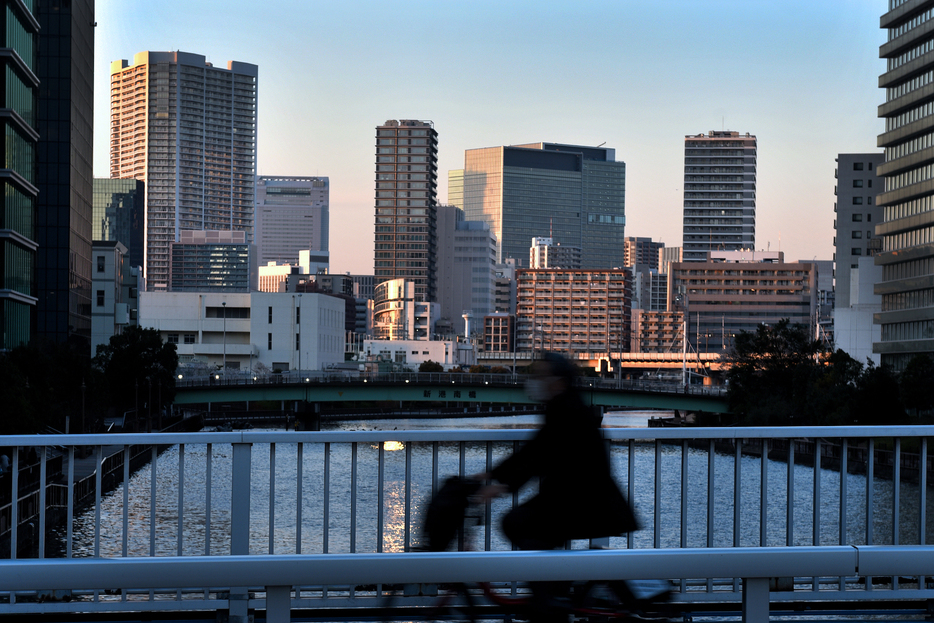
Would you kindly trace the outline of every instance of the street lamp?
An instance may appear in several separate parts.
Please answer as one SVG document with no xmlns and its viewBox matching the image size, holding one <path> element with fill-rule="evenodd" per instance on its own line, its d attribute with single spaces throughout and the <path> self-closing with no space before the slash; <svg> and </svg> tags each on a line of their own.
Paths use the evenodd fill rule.
<svg viewBox="0 0 934 623">
<path fill-rule="evenodd" d="M 226 376 L 226 301 L 222 302 L 223 318 L 223 370 Z"/>
</svg>

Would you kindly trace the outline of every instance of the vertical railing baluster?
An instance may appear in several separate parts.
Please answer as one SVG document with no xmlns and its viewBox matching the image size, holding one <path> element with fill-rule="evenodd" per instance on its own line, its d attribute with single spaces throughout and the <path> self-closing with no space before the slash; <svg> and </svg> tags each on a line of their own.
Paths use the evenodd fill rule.
<svg viewBox="0 0 934 623">
<path fill-rule="evenodd" d="M 379 441 L 378 449 L 377 502 L 376 514 L 377 516 L 377 540 L 376 549 L 377 553 L 383 552 L 384 526 L 384 462 L 385 458 L 384 443 Z"/>
<path fill-rule="evenodd" d="M 350 553 L 356 553 L 356 522 L 357 462 L 357 442 L 352 442 L 351 447 L 351 487 L 350 516 L 351 524 L 350 528 L 351 532 L 350 537 Z"/>
<path fill-rule="evenodd" d="M 213 444 L 208 443 L 206 449 L 206 464 L 205 487 L 205 555 L 210 555 L 211 549 L 212 501 L 212 477 L 213 455 Z"/>
<path fill-rule="evenodd" d="M 631 438 L 628 443 L 628 458 L 627 491 L 628 499 L 630 504 L 634 504 L 635 494 L 635 481 L 634 477 L 635 465 L 635 442 Z M 634 535 L 631 531 L 627 536 L 627 548 L 632 549 L 634 545 Z"/>
<path fill-rule="evenodd" d="M 404 497 L 404 538 L 403 551 L 407 552 L 410 551 L 411 528 L 410 530 L 411 515 L 412 469 L 412 442 L 405 442 L 405 474 Z"/>
<path fill-rule="evenodd" d="M 794 501 L 795 497 L 794 484 L 794 462 L 795 456 L 794 439 L 788 439 L 787 467 L 786 480 L 786 546 L 794 545 Z"/>
<path fill-rule="evenodd" d="M 661 481 L 662 477 L 661 470 L 661 439 L 655 439 L 655 458 L 654 481 L 654 519 L 653 523 L 654 535 L 654 547 L 657 549 L 661 547 L 660 533 L 661 529 Z"/>
<path fill-rule="evenodd" d="M 918 537 L 920 545 L 926 545 L 926 498 L 927 476 L 927 438 L 922 438 L 920 447 L 919 483 L 919 533 Z M 918 583 L 919 590 L 925 588 L 926 584 L 926 576 L 920 576 Z"/>
<path fill-rule="evenodd" d="M 867 466 L 867 472 L 866 515 L 866 545 L 872 545 L 874 540 L 873 528 L 874 508 L 874 482 L 875 444 L 875 439 L 871 437 L 868 441 Z M 865 586 L 867 591 L 873 591 L 872 580 L 872 576 L 867 576 L 865 580 Z"/>
<path fill-rule="evenodd" d="M 250 524 L 251 462 L 251 444 L 240 442 L 233 444 L 231 495 L 231 555 L 249 555 Z"/>
<path fill-rule="evenodd" d="M 41 559 L 45 558 L 46 525 L 46 499 L 47 465 L 46 461 L 47 447 L 43 446 L 39 450 L 39 478 L 38 501 L 39 508 L 38 549 L 38 558 Z"/>
<path fill-rule="evenodd" d="M 74 515 L 75 498 L 74 477 L 75 445 L 70 445 L 67 450 L 68 454 L 67 483 L 67 517 L 66 540 L 66 558 L 72 558 L 73 554 L 73 537 Z"/>
<path fill-rule="evenodd" d="M 821 533 L 820 528 L 821 476 L 820 472 L 821 466 L 821 453 L 822 445 L 820 439 L 815 439 L 814 444 L 813 477 L 813 497 L 812 520 L 812 545 L 819 546 Z M 812 588 L 815 592 L 819 590 L 819 577 L 812 577 Z"/>
<path fill-rule="evenodd" d="M 158 449 L 154 444 L 150 450 L 151 454 L 150 459 L 150 534 L 149 540 L 150 542 L 149 553 L 150 557 L 155 556 L 156 538 L 157 504 L 157 465 Z M 153 594 L 150 590 L 150 599 L 153 599 Z"/>
<path fill-rule="evenodd" d="M 466 475 L 466 443 L 462 440 L 459 444 L 459 468 L 458 473 L 461 478 L 464 478 Z"/>
<path fill-rule="evenodd" d="M 681 506 L 680 529 L 680 548 L 687 548 L 687 517 L 689 505 L 688 504 L 688 472 L 689 450 L 687 439 L 682 441 L 681 460 Z M 684 580 L 681 584 L 684 585 Z"/>
<path fill-rule="evenodd" d="M 125 444 L 123 455 L 123 506 L 122 521 L 123 519 L 122 555 L 124 558 L 128 556 L 129 509 L 129 485 L 130 473 L 131 451 L 131 446 Z M 123 593 L 123 600 L 127 599 L 125 590 Z"/>
<path fill-rule="evenodd" d="M 183 552 L 184 522 L 184 499 L 185 477 L 185 444 L 183 443 L 178 445 L 178 472 L 177 481 L 178 485 L 177 514 L 177 548 L 176 555 L 181 556 Z"/>
<path fill-rule="evenodd" d="M 733 526 L 734 530 L 733 539 L 733 547 L 740 547 L 741 506 L 742 478 L 742 471 L 741 464 L 743 439 L 735 439 L 734 466 L 734 509 Z"/>
<path fill-rule="evenodd" d="M 491 527 L 492 521 L 492 503 L 485 504 L 484 531 L 484 550 L 489 552 L 492 548 L 492 531 Z M 493 468 L 493 441 L 486 441 L 486 448 L 485 472 L 489 473 Z"/>
<path fill-rule="evenodd" d="M 94 557 L 99 559 L 100 555 L 101 524 L 102 482 L 103 446 L 99 444 L 96 448 L 95 481 L 95 526 L 94 549 Z M 95 602 L 98 594 L 95 590 Z"/>
<path fill-rule="evenodd" d="M 763 438 L 761 441 L 760 464 L 760 546 L 764 547 L 767 546 L 768 506 L 768 496 L 769 444 L 770 440 Z"/>
<path fill-rule="evenodd" d="M 734 508 L 733 519 L 733 547 L 740 547 L 741 503 L 742 477 L 741 465 L 742 449 L 742 439 L 735 439 L 734 466 L 734 497 L 733 504 Z M 734 576 L 733 583 L 733 592 L 738 594 L 741 590 L 741 579 Z"/>
<path fill-rule="evenodd" d="M 901 468 L 901 438 L 897 436 L 894 440 L 893 473 L 893 498 L 892 521 L 892 545 L 900 545 L 900 490 Z M 899 590 L 898 576 L 892 576 L 892 586 L 893 590 Z"/>
<path fill-rule="evenodd" d="M 304 449 L 304 442 L 298 442 L 296 448 L 296 489 L 296 554 L 302 554 L 303 526 L 303 493 L 304 463 L 303 459 Z"/>
<path fill-rule="evenodd" d="M 268 553 L 273 556 L 275 548 L 274 544 L 275 524 L 275 492 L 276 450 L 276 444 L 272 441 L 269 445 L 269 485 L 268 532 Z"/>
<path fill-rule="evenodd" d="M 328 553 L 329 527 L 329 512 L 330 490 L 330 442 L 325 442 L 324 447 L 324 473 L 323 471 L 324 485 L 323 518 L 322 553 Z"/>
<path fill-rule="evenodd" d="M 714 544 L 714 533 L 715 519 L 714 515 L 715 507 L 714 499 L 715 483 L 715 439 L 710 439 L 708 444 L 707 497 L 707 547 L 712 548 Z M 713 592 L 713 578 L 708 577 L 706 584 L 707 592 Z"/>
<path fill-rule="evenodd" d="M 848 438 L 841 439 L 840 478 L 839 535 L 839 545 L 846 545 L 848 542 L 847 532 L 848 528 L 847 523 L 847 504 L 848 494 L 847 490 L 848 478 Z M 839 590 L 842 591 L 846 589 L 846 580 L 842 575 L 839 579 Z"/>
<path fill-rule="evenodd" d="M 17 559 L 17 555 L 19 515 L 19 473 L 20 469 L 19 460 L 19 446 L 14 446 L 12 450 L 11 494 L 11 538 L 10 542 L 11 560 Z M 15 596 L 11 592 L 11 603 L 15 602 Z"/>
</svg>

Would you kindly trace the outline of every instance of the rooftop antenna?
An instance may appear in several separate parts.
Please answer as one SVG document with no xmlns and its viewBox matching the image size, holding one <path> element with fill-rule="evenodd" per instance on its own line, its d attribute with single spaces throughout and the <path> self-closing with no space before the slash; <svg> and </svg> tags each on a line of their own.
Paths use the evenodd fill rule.
<svg viewBox="0 0 934 623">
<path fill-rule="evenodd" d="M 606 141 L 605 141 L 596 147 L 599 147 L 597 148 L 601 147 L 606 144 Z"/>
</svg>

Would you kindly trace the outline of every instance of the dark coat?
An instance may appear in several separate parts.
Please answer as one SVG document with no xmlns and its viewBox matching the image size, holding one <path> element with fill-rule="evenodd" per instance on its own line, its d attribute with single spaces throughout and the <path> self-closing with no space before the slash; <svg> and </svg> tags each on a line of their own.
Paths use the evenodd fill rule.
<svg viewBox="0 0 934 623">
<path fill-rule="evenodd" d="M 544 425 L 533 438 L 493 470 L 492 477 L 515 491 L 533 477 L 539 477 L 540 485 L 539 494 L 527 503 L 536 520 L 544 520 L 556 544 L 567 540 L 615 536 L 635 530 L 638 526 L 631 508 L 612 477 L 607 445 L 601 433 L 601 419 L 584 404 L 575 390 L 569 390 L 546 403 Z"/>
</svg>

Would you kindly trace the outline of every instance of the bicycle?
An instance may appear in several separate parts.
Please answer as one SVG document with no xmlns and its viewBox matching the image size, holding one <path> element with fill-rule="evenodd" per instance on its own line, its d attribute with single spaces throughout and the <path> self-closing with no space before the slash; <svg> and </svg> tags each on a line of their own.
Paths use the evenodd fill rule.
<svg viewBox="0 0 934 623">
<path fill-rule="evenodd" d="M 635 581 L 612 581 L 593 580 L 585 582 L 550 582 L 546 591 L 533 591 L 531 585 L 518 583 L 498 584 L 483 582 L 473 585 L 460 584 L 420 587 L 419 594 L 430 599 L 430 606 L 417 608 L 417 618 L 432 620 L 466 620 L 472 622 L 492 618 L 502 618 L 506 621 L 526 619 L 536 610 L 541 612 L 544 607 L 550 612 L 565 615 L 570 620 L 595 622 L 638 620 L 667 620 L 677 615 L 671 602 L 674 587 L 669 581 L 657 580 Z M 472 498 L 482 485 L 477 481 L 452 476 L 446 480 L 429 504 L 423 529 L 424 549 L 428 551 L 445 551 L 460 536 L 465 549 L 471 549 L 470 529 L 483 525 L 485 504 Z M 394 608 L 398 587 L 388 587 L 386 608 Z"/>
</svg>

